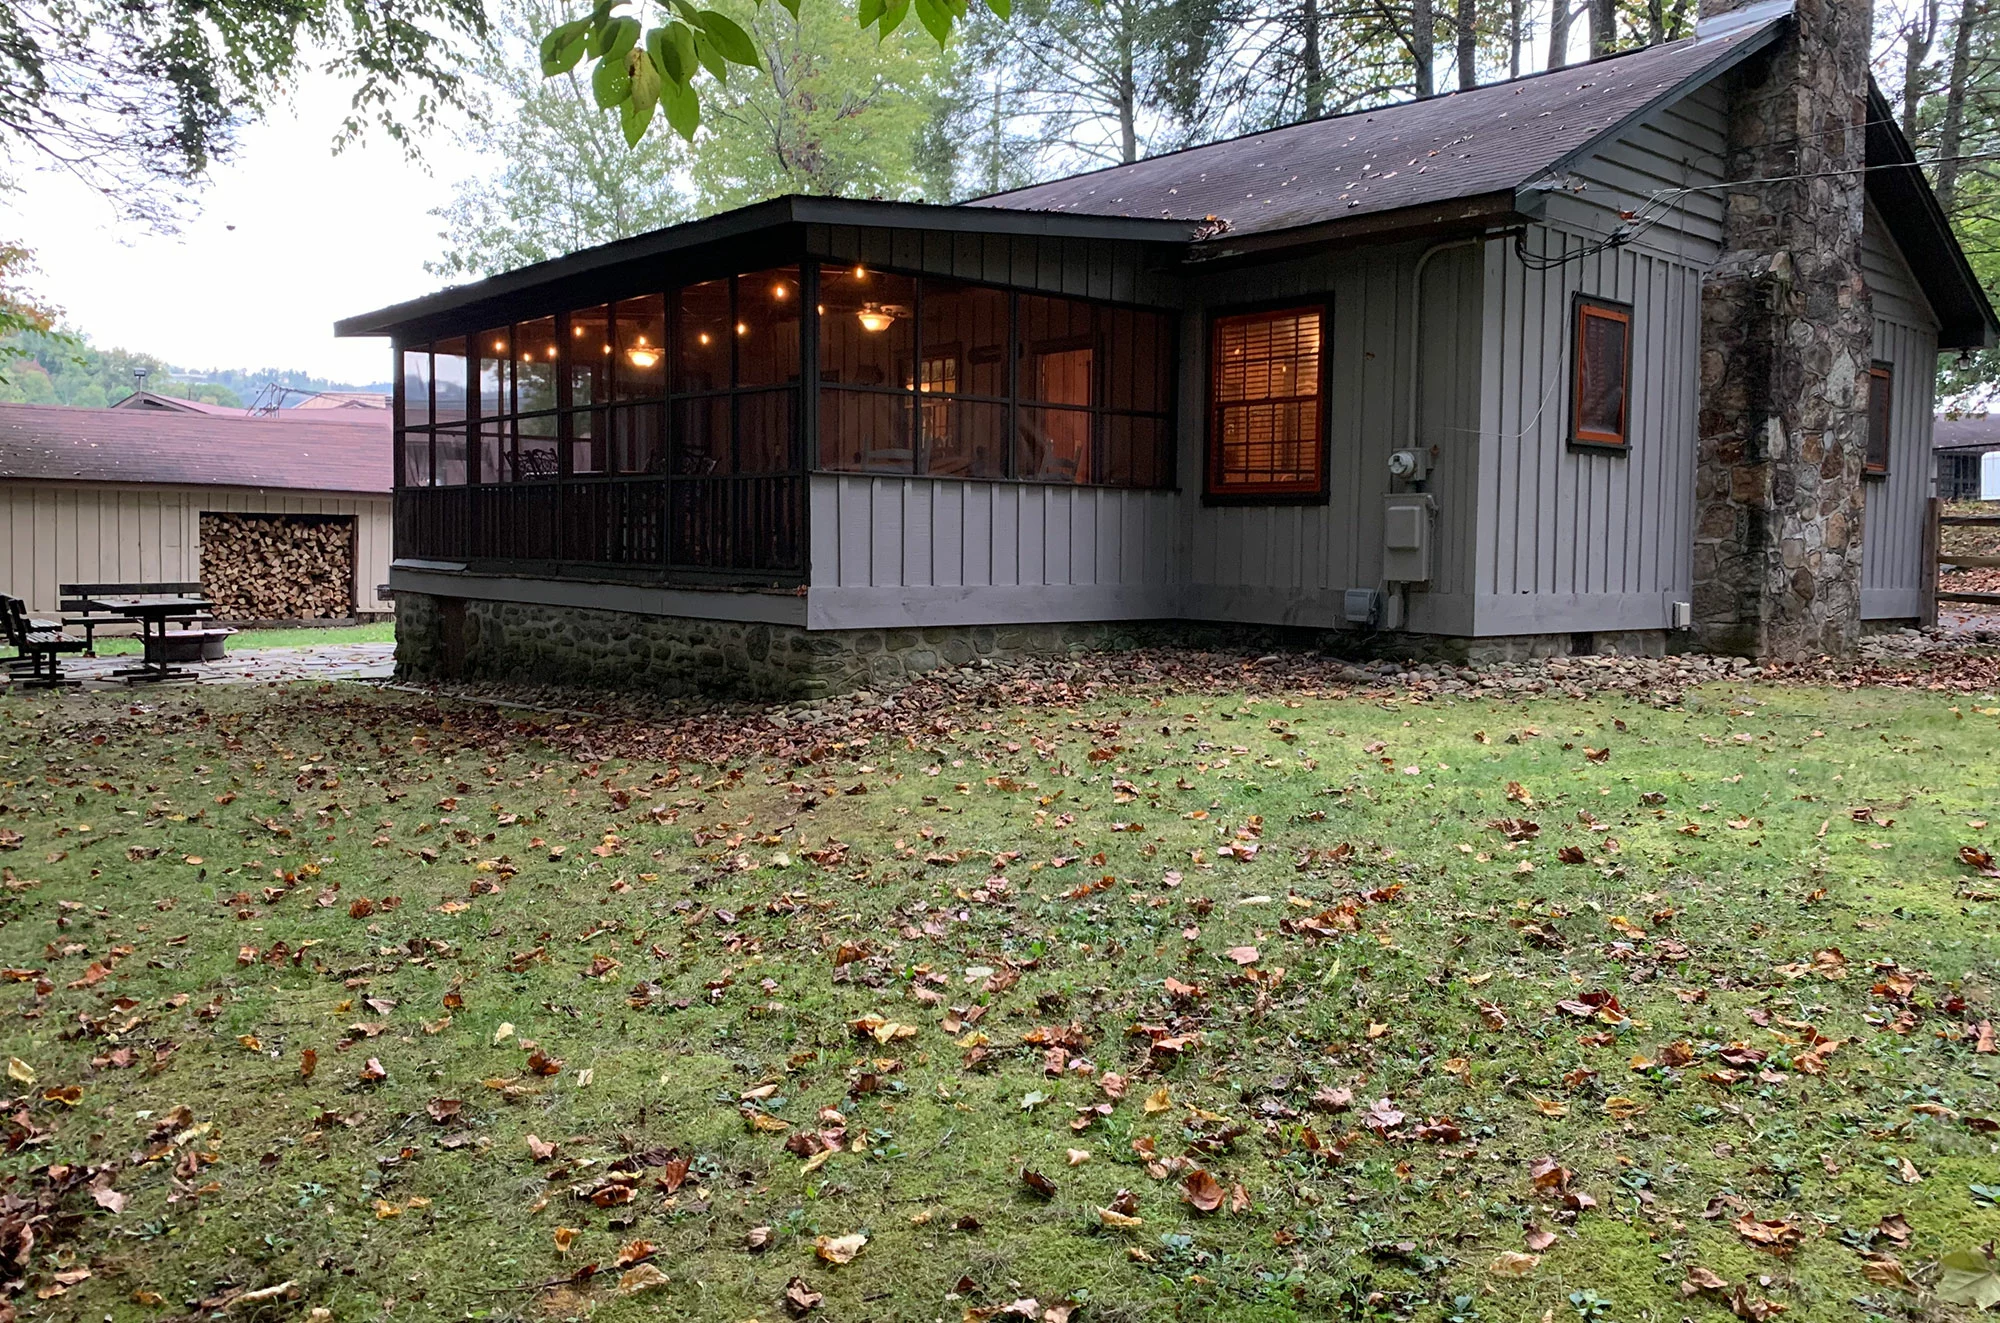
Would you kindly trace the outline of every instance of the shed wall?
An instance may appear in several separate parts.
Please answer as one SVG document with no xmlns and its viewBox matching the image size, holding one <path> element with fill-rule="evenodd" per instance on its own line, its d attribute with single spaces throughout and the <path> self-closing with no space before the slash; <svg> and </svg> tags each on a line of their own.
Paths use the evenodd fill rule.
<svg viewBox="0 0 2000 1323">
<path fill-rule="evenodd" d="M 153 582 L 199 580 L 200 516 L 202 512 L 351 515 L 356 517 L 355 602 L 361 612 L 387 612 L 390 605 L 377 597 L 377 586 L 387 582 L 390 557 L 389 497 L 278 492 L 249 489 L 104 484 L 66 484 L 11 481 L 0 487 L 0 589 L 25 599 L 33 613 L 51 618 L 59 613 L 58 584 L 76 582 Z"/>
<path fill-rule="evenodd" d="M 1862 554 L 1862 614 L 1864 619 L 1916 619 L 1923 609 L 1922 539 L 1927 500 L 1933 490 L 1935 464 L 1931 457 L 1938 327 L 1926 299 L 1872 207 L 1863 230 L 1862 265 L 1874 309 L 1874 357 L 1892 364 L 1890 451 L 1886 476 L 1866 480 Z"/>
</svg>

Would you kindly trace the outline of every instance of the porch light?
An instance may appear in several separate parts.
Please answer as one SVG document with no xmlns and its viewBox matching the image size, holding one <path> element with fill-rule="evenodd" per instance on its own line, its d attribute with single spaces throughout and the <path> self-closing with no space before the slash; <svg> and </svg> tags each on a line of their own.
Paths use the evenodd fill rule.
<svg viewBox="0 0 2000 1323">
<path fill-rule="evenodd" d="M 746 323 L 738 322 L 736 326 L 736 331 L 739 336 L 743 336 L 748 334 L 749 329 Z"/>
<path fill-rule="evenodd" d="M 872 333 L 879 333 L 891 327 L 899 316 L 906 315 L 907 310 L 898 306 L 868 303 L 855 313 L 863 330 Z"/>
<path fill-rule="evenodd" d="M 658 364 L 660 356 L 656 350 L 642 344 L 629 349 L 626 354 L 628 361 L 635 367 L 641 369 L 650 369 Z"/>
<path fill-rule="evenodd" d="M 698 343 L 705 346 L 711 344 L 711 337 L 708 332 L 704 331 L 698 334 Z"/>
<path fill-rule="evenodd" d="M 773 284 L 772 291 L 772 295 L 775 300 L 782 301 L 788 298 L 788 289 L 783 283 Z"/>
</svg>

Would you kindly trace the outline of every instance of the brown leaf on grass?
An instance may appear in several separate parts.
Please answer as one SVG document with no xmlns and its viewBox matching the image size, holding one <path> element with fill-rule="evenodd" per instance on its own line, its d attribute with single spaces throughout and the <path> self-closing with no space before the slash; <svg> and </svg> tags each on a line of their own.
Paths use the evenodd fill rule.
<svg viewBox="0 0 2000 1323">
<path fill-rule="evenodd" d="M 387 1072 L 380 1062 L 378 1058 L 371 1057 L 366 1060 L 359 1076 L 362 1081 L 372 1083 L 386 1078 Z"/>
<path fill-rule="evenodd" d="M 115 1215 L 123 1212 L 128 1200 L 128 1196 L 107 1186 L 92 1189 L 92 1199 L 97 1205 Z"/>
<path fill-rule="evenodd" d="M 1143 1101 L 1143 1111 L 1149 1115 L 1171 1109 L 1172 1103 L 1168 1086 L 1162 1084 L 1149 1093 Z"/>
<path fill-rule="evenodd" d="M 853 1261 L 870 1240 L 865 1233 L 852 1233 L 846 1236 L 836 1237 L 819 1236 L 815 1241 L 815 1252 L 820 1259 L 835 1265 L 844 1265 Z"/>
<path fill-rule="evenodd" d="M 1505 789 L 1505 796 L 1507 800 L 1518 803 L 1526 807 L 1531 807 L 1534 801 L 1531 793 L 1519 781 L 1509 781 Z"/>
<path fill-rule="evenodd" d="M 1226 958 L 1241 966 L 1250 966 L 1258 963 L 1259 955 L 1258 949 L 1251 945 L 1232 947 L 1224 952 Z"/>
<path fill-rule="evenodd" d="M 1198 1211 L 1204 1213 L 1213 1213 L 1221 1207 L 1225 1197 L 1225 1192 L 1221 1184 L 1206 1170 L 1194 1167 L 1183 1179 L 1183 1199 Z"/>
<path fill-rule="evenodd" d="M 1054 1182 L 1044 1175 L 1031 1169 L 1023 1167 L 1020 1173 L 1020 1179 L 1027 1188 L 1044 1199 L 1053 1198 L 1058 1191 Z"/>
<path fill-rule="evenodd" d="M 1126 1076 L 1117 1072 L 1108 1072 L 1100 1079 L 1100 1086 L 1106 1096 L 1115 1101 L 1120 1100 L 1125 1096 L 1128 1082 Z"/>
<path fill-rule="evenodd" d="M 1730 1301 L 1731 1314 L 1750 1323 L 1762 1323 L 1789 1310 L 1787 1305 L 1762 1298 L 1753 1298 L 1749 1293 L 1747 1286 L 1737 1285 Z"/>
<path fill-rule="evenodd" d="M 556 1143 L 542 1140 L 532 1133 L 526 1136 L 526 1146 L 533 1162 L 541 1163 L 554 1157 L 558 1147 Z"/>
<path fill-rule="evenodd" d="M 1957 855 L 1960 862 L 1986 876 L 2000 876 L 2000 870 L 1995 869 L 1994 856 L 1988 851 L 1976 845 L 1966 845 L 1959 848 Z"/>
<path fill-rule="evenodd" d="M 1730 1290 L 1730 1283 L 1710 1269 L 1700 1265 L 1693 1265 L 1688 1270 L 1685 1279 L 1679 1289 L 1684 1297 L 1692 1296 L 1702 1292 L 1715 1292 Z"/>
<path fill-rule="evenodd" d="M 641 1239 L 636 1239 L 621 1247 L 613 1266 L 620 1269 L 630 1267 L 652 1257 L 657 1252 L 653 1242 Z"/>
<path fill-rule="evenodd" d="M 1538 1253 L 1547 1249 L 1558 1239 L 1555 1232 L 1542 1228 L 1530 1222 L 1524 1229 L 1524 1242 L 1529 1250 Z"/>
<path fill-rule="evenodd" d="M 547 1077 L 559 1074 L 565 1065 L 562 1059 L 552 1058 L 538 1048 L 527 1057 L 526 1067 L 531 1074 Z"/>
<path fill-rule="evenodd" d="M 1559 848 L 1557 855 L 1559 862 L 1569 865 L 1581 865 L 1587 863 L 1587 855 L 1581 848 L 1573 845 L 1565 845 Z"/>
<path fill-rule="evenodd" d="M 572 1246 L 576 1237 L 579 1233 L 577 1229 L 564 1226 L 558 1226 L 552 1229 L 552 1237 L 555 1248 L 559 1254 L 566 1254 Z"/>
<path fill-rule="evenodd" d="M 1781 1220 L 1759 1220 L 1747 1212 L 1739 1217 L 1733 1226 L 1738 1235 L 1752 1244 L 1785 1252 L 1802 1243 L 1804 1234 L 1799 1227 Z"/>
<path fill-rule="evenodd" d="M 441 1125 L 459 1116 L 463 1106 L 462 1100 L 442 1098 L 432 1098 L 427 1105 L 426 1111 L 433 1121 Z"/>
<path fill-rule="evenodd" d="M 1544 1156 L 1531 1162 L 1529 1172 L 1533 1187 L 1539 1192 L 1558 1193 L 1567 1190 L 1574 1173 L 1562 1166 L 1551 1156 Z"/>
<path fill-rule="evenodd" d="M 1876 1235 L 1891 1242 L 1900 1248 L 1909 1246 L 1913 1232 L 1904 1215 L 1897 1213 L 1888 1215 L 1880 1219 L 1875 1230 Z"/>
<path fill-rule="evenodd" d="M 795 1317 L 803 1317 L 823 1303 L 823 1295 L 809 1286 L 802 1278 L 794 1277 L 787 1282 L 782 1298 L 785 1309 Z"/>
<path fill-rule="evenodd" d="M 771 1245 L 773 1238 L 773 1229 L 768 1226 L 758 1226 L 750 1229 L 745 1236 L 745 1245 L 751 1252 L 761 1252 Z"/>
<path fill-rule="evenodd" d="M 299 1071 L 302 1078 L 309 1079 L 314 1075 L 317 1063 L 317 1053 L 315 1049 L 307 1048 L 301 1052 Z"/>
<path fill-rule="evenodd" d="M 649 1262 L 640 1264 L 622 1273 L 616 1289 L 617 1295 L 627 1297 L 649 1290 L 668 1285 L 670 1280 L 657 1266 Z"/>
<path fill-rule="evenodd" d="M 1916 1292 L 1917 1288 L 1897 1258 L 1887 1254 L 1871 1254 L 1863 1256 L 1863 1274 L 1869 1281 L 1912 1293 Z"/>
<path fill-rule="evenodd" d="M 1540 1255 L 1515 1251 L 1503 1251 L 1497 1255 L 1489 1266 L 1489 1271 L 1492 1276 L 1508 1279 L 1526 1278 L 1541 1262 Z"/>
</svg>

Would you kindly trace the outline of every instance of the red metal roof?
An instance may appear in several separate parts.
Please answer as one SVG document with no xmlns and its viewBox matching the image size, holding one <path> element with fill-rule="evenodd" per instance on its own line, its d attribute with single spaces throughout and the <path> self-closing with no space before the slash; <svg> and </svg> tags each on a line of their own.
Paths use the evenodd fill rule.
<svg viewBox="0 0 2000 1323">
<path fill-rule="evenodd" d="M 310 419 L 219 416 L 163 410 L 0 404 L 0 478 L 90 482 L 245 487 L 324 492 L 389 493 L 392 475 L 391 410 L 312 410 Z"/>
</svg>

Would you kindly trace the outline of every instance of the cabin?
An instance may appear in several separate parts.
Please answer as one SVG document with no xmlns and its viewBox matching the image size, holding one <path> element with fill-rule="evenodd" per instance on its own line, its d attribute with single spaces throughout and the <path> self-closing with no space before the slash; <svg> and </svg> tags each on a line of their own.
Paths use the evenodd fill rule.
<svg viewBox="0 0 2000 1323">
<path fill-rule="evenodd" d="M 343 321 L 339 334 L 389 337 L 397 363 L 393 586 L 403 671 L 791 697 L 874 686 L 983 657 L 1112 645 L 1198 628 L 1284 630 L 1337 647 L 1474 658 L 1698 647 L 1775 656 L 1850 650 L 1862 628 L 1915 622 L 1927 611 L 1921 552 L 1937 353 L 1994 341 L 1996 319 L 1866 68 L 1866 18 L 1768 1 L 1706 10 L 1695 37 L 1489 87 L 1294 125 L 953 206 L 789 196 L 617 242 Z M 1812 94 L 1772 98 L 1774 79 Z"/>
</svg>

